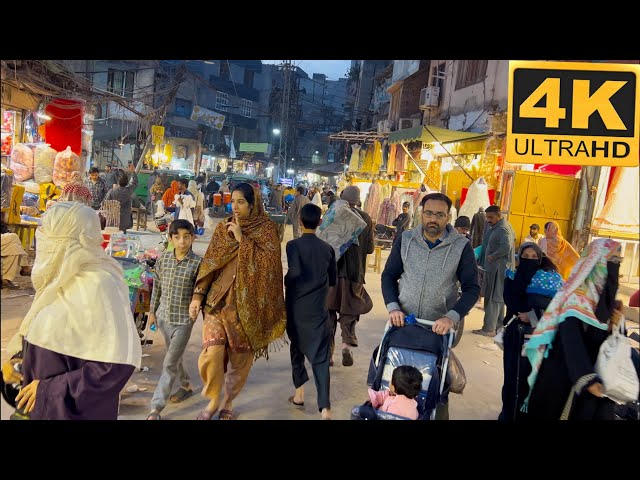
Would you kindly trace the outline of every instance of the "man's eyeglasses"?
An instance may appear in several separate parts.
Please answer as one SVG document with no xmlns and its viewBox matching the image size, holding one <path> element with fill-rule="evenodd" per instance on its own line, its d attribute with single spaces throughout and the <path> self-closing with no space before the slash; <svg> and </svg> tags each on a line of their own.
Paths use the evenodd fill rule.
<svg viewBox="0 0 640 480">
<path fill-rule="evenodd" d="M 443 212 L 434 212 L 427 210 L 426 210 L 421 213 L 426 217 L 428 218 L 432 218 L 434 217 L 440 220 L 441 220 L 446 218 L 448 214 Z"/>
</svg>

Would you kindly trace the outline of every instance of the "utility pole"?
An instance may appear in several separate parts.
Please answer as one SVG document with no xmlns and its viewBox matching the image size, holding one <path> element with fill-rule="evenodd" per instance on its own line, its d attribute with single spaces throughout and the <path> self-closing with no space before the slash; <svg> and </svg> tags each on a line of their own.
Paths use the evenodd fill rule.
<svg viewBox="0 0 640 480">
<path fill-rule="evenodd" d="M 282 98 L 280 117 L 281 127 L 279 147 L 279 167 L 280 175 L 284 177 L 286 176 L 288 152 L 287 146 L 288 144 L 290 129 L 289 123 L 290 117 L 290 106 L 291 84 L 290 75 L 291 77 L 291 60 L 284 60 L 280 67 L 281 69 L 283 79 Z"/>
</svg>

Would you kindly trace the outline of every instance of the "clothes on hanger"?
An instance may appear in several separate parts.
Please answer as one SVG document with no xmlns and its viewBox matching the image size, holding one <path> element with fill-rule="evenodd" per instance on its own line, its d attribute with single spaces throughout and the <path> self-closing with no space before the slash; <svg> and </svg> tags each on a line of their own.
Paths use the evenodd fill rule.
<svg viewBox="0 0 640 480">
<path fill-rule="evenodd" d="M 349 164 L 349 172 L 359 172 L 359 164 L 361 144 L 351 144 L 352 151 Z"/>
</svg>

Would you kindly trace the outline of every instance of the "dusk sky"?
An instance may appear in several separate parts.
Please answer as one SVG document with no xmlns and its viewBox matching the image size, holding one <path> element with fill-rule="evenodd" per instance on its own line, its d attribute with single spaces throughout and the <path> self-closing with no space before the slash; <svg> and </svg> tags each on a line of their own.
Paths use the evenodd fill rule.
<svg viewBox="0 0 640 480">
<path fill-rule="evenodd" d="M 326 74 L 328 79 L 335 80 L 346 76 L 346 73 L 350 66 L 352 60 L 292 60 L 293 64 L 302 68 L 310 77 L 314 73 Z M 262 60 L 263 63 L 274 64 L 279 64 L 282 60 Z"/>
</svg>

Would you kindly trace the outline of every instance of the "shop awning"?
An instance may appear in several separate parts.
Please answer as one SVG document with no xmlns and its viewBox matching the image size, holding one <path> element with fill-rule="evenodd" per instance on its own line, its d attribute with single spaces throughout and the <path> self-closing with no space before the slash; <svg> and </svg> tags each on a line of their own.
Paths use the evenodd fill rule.
<svg viewBox="0 0 640 480">
<path fill-rule="evenodd" d="M 473 139 L 479 139 L 488 137 L 489 135 L 484 133 L 457 131 L 433 126 L 426 126 L 420 125 L 412 128 L 395 131 L 389 134 L 388 140 L 390 144 L 407 143 L 417 141 L 421 141 L 425 143 L 439 142 L 444 144 Z"/>
<path fill-rule="evenodd" d="M 341 175 L 344 171 L 344 163 L 331 163 L 326 165 L 317 167 L 314 171 L 317 175 L 327 177 L 336 176 Z"/>
</svg>

